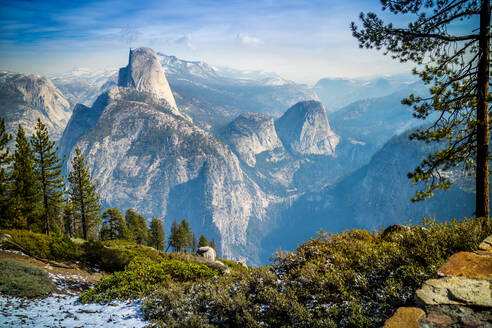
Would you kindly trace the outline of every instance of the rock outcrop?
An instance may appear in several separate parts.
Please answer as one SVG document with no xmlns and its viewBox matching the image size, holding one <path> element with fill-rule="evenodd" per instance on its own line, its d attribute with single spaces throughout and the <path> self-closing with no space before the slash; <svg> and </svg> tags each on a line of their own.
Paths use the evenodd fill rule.
<svg viewBox="0 0 492 328">
<path fill-rule="evenodd" d="M 339 142 L 339 138 L 331 129 L 326 114 L 326 110 L 321 102 L 312 100 L 314 101 L 303 101 L 298 103 L 287 110 L 275 123 L 277 133 L 284 145 L 292 152 L 304 155 L 328 155 L 335 156 L 335 150 Z"/>
<path fill-rule="evenodd" d="M 205 259 L 212 262 L 215 262 L 216 257 L 216 253 L 214 249 L 213 248 L 208 246 L 198 248 L 196 253 L 201 256 Z"/>
<path fill-rule="evenodd" d="M 256 166 L 256 155 L 268 150 L 272 150 L 283 146 L 277 135 L 274 124 L 274 119 L 264 114 L 254 113 L 243 113 L 221 131 L 221 138 L 231 146 L 232 148 L 246 164 L 252 167 Z"/>
<path fill-rule="evenodd" d="M 0 76 L 0 116 L 5 118 L 8 132 L 15 135 L 18 125 L 21 124 L 29 137 L 33 132 L 37 120 L 39 117 L 48 128 L 52 140 L 58 140 L 61 136 L 65 127 L 71 116 L 71 110 L 69 102 L 65 99 L 64 95 L 57 89 L 49 79 L 44 78 L 34 75 L 30 75 L 2 72 Z"/>
<path fill-rule="evenodd" d="M 402 313 L 407 313 L 409 308 L 399 308 L 393 316 L 386 321 L 384 328 L 403 327 L 429 328 L 464 327 L 492 327 L 492 258 L 491 235 L 482 242 L 477 252 L 460 252 L 453 255 L 437 272 L 439 279 L 428 279 L 416 293 L 416 302 L 421 308 L 410 308 L 412 313 L 421 313 L 418 318 L 414 316 L 402 316 Z"/>
<path fill-rule="evenodd" d="M 166 100 L 172 108 L 177 108 L 175 100 L 168 82 L 165 76 L 164 71 L 153 49 L 143 47 L 131 50 L 130 49 L 128 66 L 120 69 L 118 80 L 118 86 L 135 88 L 136 90 L 154 94 L 158 98 Z"/>
<path fill-rule="evenodd" d="M 69 154 L 68 165 L 74 154 L 74 148 L 79 146 L 92 169 L 92 177 L 99 182 L 100 195 L 106 206 L 115 206 L 122 209 L 135 208 L 146 216 L 156 215 L 165 217 L 165 222 L 171 222 L 177 218 L 187 217 L 192 229 L 220 240 L 220 249 L 223 257 L 246 256 L 258 264 L 258 250 L 247 237 L 249 220 L 264 220 L 270 200 L 257 184 L 242 171 L 237 157 L 228 146 L 195 125 L 164 98 L 158 97 L 147 88 L 141 92 L 133 84 L 128 87 L 116 87 L 100 96 L 92 108 L 80 107 L 70 124 L 73 129 L 67 130 L 61 142 Z M 141 62 L 138 58 L 139 51 L 133 49 L 130 61 Z M 151 70 L 154 65 L 143 65 Z M 144 70 L 140 76 L 149 75 Z M 121 75 L 129 73 L 122 69 Z M 145 59 L 148 53 L 145 49 Z"/>
</svg>

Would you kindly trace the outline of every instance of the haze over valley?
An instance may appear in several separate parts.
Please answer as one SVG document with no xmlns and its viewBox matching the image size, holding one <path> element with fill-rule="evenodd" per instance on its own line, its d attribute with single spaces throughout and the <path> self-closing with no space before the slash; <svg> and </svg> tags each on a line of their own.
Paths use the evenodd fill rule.
<svg viewBox="0 0 492 328">
<path fill-rule="evenodd" d="M 64 171 L 68 173 L 76 146 L 80 148 L 89 165 L 92 177 L 97 181 L 103 207 L 132 208 L 149 218 L 153 216 L 163 218 L 166 232 L 175 219 L 186 218 L 194 230 L 217 240 L 220 252 L 225 258 L 244 259 L 251 265 L 265 264 L 276 248 L 292 249 L 321 230 L 335 232 L 355 228 L 380 229 L 391 224 L 418 221 L 424 216 L 448 219 L 460 215 L 467 216 L 473 214 L 473 196 L 471 188 L 457 187 L 420 207 L 409 201 L 416 189 L 405 176 L 434 148 L 407 139 L 409 131 L 426 123 L 412 117 L 412 109 L 400 103 L 409 93 L 426 94 L 426 89 L 410 75 L 380 76 L 365 80 L 358 79 L 322 78 L 313 86 L 289 81 L 274 73 L 252 72 L 214 67 L 202 61 L 188 61 L 146 48 L 130 49 L 128 65 L 118 70 L 108 69 L 97 71 L 78 69 L 64 74 L 50 74 L 46 77 L 16 73 L 1 73 L 2 115 L 6 118 L 7 130 L 13 133 L 19 123 L 28 129 L 40 117 L 60 147 L 60 156 L 66 156 Z M 449 201 L 457 205 L 456 209 L 449 208 Z"/>
</svg>

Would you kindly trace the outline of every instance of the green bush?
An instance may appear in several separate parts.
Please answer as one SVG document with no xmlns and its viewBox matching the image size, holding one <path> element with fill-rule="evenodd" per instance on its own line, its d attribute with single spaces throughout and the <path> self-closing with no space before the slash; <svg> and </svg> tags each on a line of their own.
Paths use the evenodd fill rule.
<svg viewBox="0 0 492 328">
<path fill-rule="evenodd" d="M 46 295 L 56 290 L 56 287 L 48 276 L 45 271 L 30 265 L 24 264 L 18 261 L 7 259 L 0 259 L 0 294 L 3 294 L 11 296 L 32 298 Z"/>
<path fill-rule="evenodd" d="M 162 262 L 158 262 L 147 258 L 133 259 L 124 271 L 116 272 L 100 281 L 91 289 L 82 294 L 80 298 L 81 302 L 85 303 L 90 302 L 107 302 L 116 299 L 141 298 L 157 288 L 158 285 L 169 279 L 180 282 L 193 281 L 199 280 L 203 278 L 209 278 L 218 274 L 218 271 L 212 269 L 205 265 L 199 264 L 192 262 L 185 262 L 174 260 L 166 260 Z"/>
<path fill-rule="evenodd" d="M 173 327 L 232 327 L 236 326 L 259 327 L 381 327 L 386 319 L 391 316 L 399 306 L 413 306 L 414 294 L 424 281 L 435 276 L 437 270 L 454 252 L 475 250 L 481 241 L 492 232 L 480 218 L 441 223 L 425 220 L 418 226 L 414 226 L 384 235 L 357 229 L 338 234 L 320 233 L 318 238 L 312 239 L 297 248 L 297 252 L 279 252 L 270 267 L 251 269 L 247 272 L 238 272 L 191 284 L 167 283 L 145 300 L 143 308 L 146 318 L 160 326 Z"/>
<path fill-rule="evenodd" d="M 77 260 L 81 258 L 83 251 L 79 245 L 64 237 L 53 235 L 48 235 L 30 232 L 25 230 L 0 230 L 0 233 L 8 234 L 12 237 L 11 241 L 14 243 L 4 242 L 1 246 L 6 248 L 22 250 L 28 252 L 29 254 L 40 258 L 58 261 L 73 260 Z M 21 249 L 15 245 L 19 245 L 22 249 Z"/>
</svg>

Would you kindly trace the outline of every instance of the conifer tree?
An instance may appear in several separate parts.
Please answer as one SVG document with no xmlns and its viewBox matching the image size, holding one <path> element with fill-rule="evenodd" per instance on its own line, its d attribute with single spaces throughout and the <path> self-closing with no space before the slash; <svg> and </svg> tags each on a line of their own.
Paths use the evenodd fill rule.
<svg viewBox="0 0 492 328">
<path fill-rule="evenodd" d="M 63 221 L 63 233 L 65 237 L 71 238 L 76 236 L 76 226 L 74 214 L 70 202 L 66 202 L 66 203 L 63 208 L 62 223 Z"/>
<path fill-rule="evenodd" d="M 36 178 L 34 170 L 34 157 L 23 129 L 19 124 L 16 138 L 15 151 L 12 158 L 12 166 L 10 174 L 9 199 L 10 205 L 10 217 L 11 227 L 19 229 L 26 228 L 30 230 L 39 231 L 41 228 L 38 221 L 39 215 L 39 205 L 40 197 L 38 181 Z"/>
<path fill-rule="evenodd" d="M 126 224 L 125 218 L 123 216 L 120 210 L 116 208 L 110 208 L 103 213 L 101 235 L 101 240 L 115 240 L 119 239 L 124 240 L 129 240 L 130 234 Z"/>
<path fill-rule="evenodd" d="M 49 234 L 54 225 L 58 220 L 62 206 L 63 198 L 63 179 L 61 174 L 62 170 L 62 163 L 57 155 L 58 147 L 55 147 L 55 142 L 51 141 L 49 137 L 49 133 L 47 127 L 38 119 L 31 141 L 32 148 L 34 156 L 34 163 L 35 173 L 41 188 L 42 202 L 41 215 L 43 222 L 43 232 Z"/>
<path fill-rule="evenodd" d="M 209 245 L 207 238 L 202 234 L 199 239 L 198 247 L 210 246 Z"/>
<path fill-rule="evenodd" d="M 352 23 L 352 33 L 359 41 L 360 47 L 384 49 L 385 53 L 402 62 L 414 62 L 421 67 L 413 71 L 427 84 L 432 84 L 429 98 L 412 95 L 401 102 L 413 106 L 415 117 L 424 119 L 434 114 L 438 116 L 428 128 L 419 129 L 409 138 L 428 142 L 441 142 L 442 148 L 424 159 L 421 163 L 409 176 L 415 184 L 424 180 L 426 187 L 415 194 L 414 201 L 423 200 L 433 195 L 435 190 L 448 190 L 452 183 L 447 171 L 460 166 L 465 172 L 474 172 L 476 181 L 476 216 L 489 218 L 489 145 L 490 133 L 489 122 L 490 44 L 490 23 L 491 15 L 490 0 L 453 0 L 431 1 L 397 0 L 381 0 L 382 8 L 396 15 L 405 15 L 410 22 L 406 28 L 396 27 L 391 23 L 387 24 L 374 13 L 361 14 L 362 30 Z"/>
<path fill-rule="evenodd" d="M 129 232 L 133 240 L 138 244 L 145 244 L 148 237 L 148 228 L 147 221 L 145 217 L 137 213 L 132 209 L 128 209 L 125 214 L 125 217 L 127 224 Z"/>
<path fill-rule="evenodd" d="M 99 195 L 93 182 L 83 155 L 78 146 L 75 151 L 75 155 L 71 163 L 72 167 L 72 170 L 69 174 L 69 187 L 68 192 L 73 213 L 81 222 L 83 238 L 87 240 L 91 231 L 98 228 L 97 227 L 100 221 L 100 212 L 101 208 Z"/>
<path fill-rule="evenodd" d="M 179 252 L 180 250 L 179 230 L 179 226 L 176 220 L 174 220 L 171 227 L 170 232 L 169 240 L 168 241 L 168 248 L 171 247 L 174 252 Z"/>
<path fill-rule="evenodd" d="M 150 224 L 149 237 L 149 246 L 153 247 L 158 250 L 163 250 L 164 246 L 165 236 L 162 221 L 155 217 L 153 217 Z"/>
<path fill-rule="evenodd" d="M 192 247 L 193 239 L 191 230 L 188 221 L 184 219 L 178 224 L 175 220 L 172 225 L 171 232 L 168 243 L 169 247 L 172 247 L 174 252 L 185 252 Z"/>
<path fill-rule="evenodd" d="M 185 218 L 181 222 L 179 231 L 180 233 L 181 245 L 181 249 L 185 252 L 191 248 L 193 247 L 193 237 L 191 229 L 189 223 Z"/>
<path fill-rule="evenodd" d="M 7 145 L 12 138 L 12 136 L 6 132 L 5 122 L 4 118 L 0 118 L 0 227 L 6 228 L 10 225 L 8 214 L 9 203 L 8 198 L 8 184 L 7 167 L 9 166 L 11 159 Z"/>
<path fill-rule="evenodd" d="M 217 246 L 215 240 L 216 239 L 211 239 L 209 245 L 212 248 L 216 251 L 217 254 L 218 251 Z"/>
<path fill-rule="evenodd" d="M 198 241 L 194 232 L 191 233 L 192 237 L 192 252 L 196 252 L 198 248 Z"/>
</svg>

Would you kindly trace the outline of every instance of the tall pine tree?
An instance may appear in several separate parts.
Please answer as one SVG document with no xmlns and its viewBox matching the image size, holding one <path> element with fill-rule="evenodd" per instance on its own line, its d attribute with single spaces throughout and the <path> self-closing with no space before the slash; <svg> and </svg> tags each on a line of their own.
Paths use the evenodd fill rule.
<svg viewBox="0 0 492 328">
<path fill-rule="evenodd" d="M 16 138 L 15 151 L 12 160 L 12 166 L 10 174 L 9 200 L 10 204 L 10 221 L 13 228 L 21 229 L 26 227 L 30 230 L 39 231 L 42 229 L 38 221 L 39 216 L 40 198 L 39 187 L 34 170 L 34 157 L 23 129 L 19 124 Z"/>
<path fill-rule="evenodd" d="M 409 23 L 404 27 L 399 27 L 391 23 L 386 23 L 374 13 L 361 14 L 362 29 L 352 23 L 352 33 L 359 41 L 360 47 L 382 49 L 393 58 L 403 62 L 413 62 L 421 67 L 413 71 L 427 84 L 431 84 L 429 98 L 412 95 L 402 103 L 413 105 L 415 117 L 424 119 L 434 114 L 437 119 L 425 129 L 419 129 L 409 138 L 428 142 L 441 142 L 441 149 L 425 158 L 421 163 L 409 176 L 414 183 L 426 182 L 425 188 L 417 192 L 413 200 L 423 200 L 433 195 L 435 190 L 445 190 L 450 188 L 452 181 L 447 171 L 460 167 L 465 171 L 475 173 L 476 197 L 476 216 L 487 218 L 486 222 L 490 225 L 489 192 L 489 144 L 490 134 L 489 119 L 490 49 L 490 37 L 491 13 L 490 0 L 451 0 L 429 1 L 401 0 L 381 0 L 382 9 L 396 15 L 402 15 Z"/>
<path fill-rule="evenodd" d="M 158 250 L 163 250 L 164 246 L 165 235 L 164 233 L 162 221 L 155 217 L 153 217 L 150 224 L 149 236 L 148 241 L 149 239 L 149 246 L 153 247 Z"/>
<path fill-rule="evenodd" d="M 4 118 L 0 118 L 0 227 L 7 228 L 10 224 L 7 220 L 9 219 L 8 214 L 9 203 L 8 198 L 8 184 L 7 167 L 9 166 L 11 159 L 7 145 L 12 138 L 12 136 L 6 132 L 5 122 Z"/>
<path fill-rule="evenodd" d="M 103 225 L 101 231 L 101 239 L 104 240 L 117 240 L 115 239 L 129 240 L 129 231 L 126 224 L 125 219 L 122 214 L 120 210 L 116 208 L 110 208 L 105 211 L 103 215 Z"/>
<path fill-rule="evenodd" d="M 133 240 L 138 244 L 145 244 L 148 236 L 148 228 L 147 221 L 145 217 L 137 213 L 132 209 L 128 209 L 125 214 L 125 218 L 127 223 L 128 229 Z"/>
<path fill-rule="evenodd" d="M 171 232 L 168 243 L 170 247 L 172 247 L 174 252 L 180 252 L 184 251 L 185 252 L 193 246 L 193 237 L 188 220 L 184 219 L 178 224 L 175 219 L 172 225 Z"/>
<path fill-rule="evenodd" d="M 35 173 L 41 187 L 42 203 L 41 215 L 43 222 L 43 232 L 47 234 L 56 226 L 60 229 L 59 223 L 60 211 L 62 207 L 63 199 L 63 179 L 61 174 L 62 170 L 62 163 L 57 155 L 58 147 L 55 146 L 55 142 L 51 141 L 49 137 L 49 133 L 47 127 L 38 119 L 31 141 L 32 148 L 34 155 L 34 163 Z"/>
<path fill-rule="evenodd" d="M 89 237 L 89 235 L 95 228 L 97 231 L 97 227 L 100 221 L 100 214 L 101 208 L 99 195 L 93 182 L 83 155 L 78 146 L 75 151 L 75 155 L 71 162 L 72 168 L 68 178 L 70 187 L 69 186 L 68 192 L 74 216 L 79 218 L 81 222 L 83 237 L 86 241 Z"/>
</svg>

